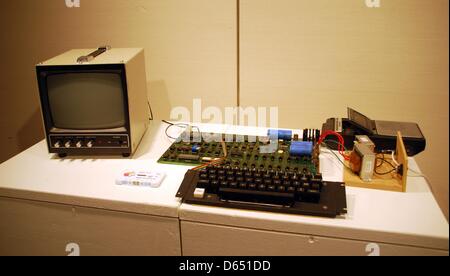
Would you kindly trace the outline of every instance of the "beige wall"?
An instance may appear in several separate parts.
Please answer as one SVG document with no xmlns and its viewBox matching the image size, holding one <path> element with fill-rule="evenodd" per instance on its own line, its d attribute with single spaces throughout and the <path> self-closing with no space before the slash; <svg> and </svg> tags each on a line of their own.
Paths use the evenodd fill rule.
<svg viewBox="0 0 450 276">
<path fill-rule="evenodd" d="M 448 33 L 448 0 L 382 0 L 380 9 L 368 9 L 362 0 L 240 0 L 241 86 L 239 99 L 242 105 L 279 106 L 281 127 L 319 127 L 327 117 L 346 116 L 346 107 L 350 106 L 376 119 L 415 121 L 420 124 L 428 140 L 427 151 L 418 156 L 421 167 L 431 180 L 436 195 L 448 216 Z M 25 149 L 42 138 L 37 89 L 35 83 L 34 64 L 71 48 L 87 48 L 108 43 L 115 47 L 145 47 L 149 95 L 156 117 L 166 118 L 171 106 L 191 106 L 193 97 L 202 98 L 204 105 L 235 106 L 238 100 L 236 59 L 237 51 L 236 0 L 81 0 L 82 8 L 65 8 L 64 0 L 17 0 L 3 2 L 0 16 L 2 65 L 1 73 L 0 162 Z"/>
<path fill-rule="evenodd" d="M 353 107 L 373 119 L 384 120 L 413 121 L 419 123 L 427 139 L 427 151 L 416 157 L 422 169 L 429 177 L 437 197 L 448 216 L 448 167 L 449 163 L 448 134 L 449 112 L 448 59 L 448 0 L 397 0 L 381 1 L 381 7 L 377 9 L 367 8 L 362 0 L 331 1 L 327 0 L 241 0 L 240 42 L 241 46 L 241 81 L 240 100 L 242 105 L 280 106 L 280 127 L 320 127 L 326 118 L 346 116 L 346 106 Z"/>
<path fill-rule="evenodd" d="M 237 102 L 236 87 L 236 0 L 136 0 L 132 1 L 118 0 L 81 0 L 81 8 L 67 8 L 64 0 L 17 0 L 2 2 L 0 21 L 0 51 L 2 58 L 0 89 L 1 96 L 0 139 L 0 163 L 43 138 L 34 68 L 35 64 L 73 48 L 94 48 L 101 45 L 109 44 L 115 47 L 145 47 L 149 98 L 157 118 L 167 118 L 172 106 L 192 106 L 192 97 L 202 98 L 204 105 L 235 106 Z"/>
</svg>

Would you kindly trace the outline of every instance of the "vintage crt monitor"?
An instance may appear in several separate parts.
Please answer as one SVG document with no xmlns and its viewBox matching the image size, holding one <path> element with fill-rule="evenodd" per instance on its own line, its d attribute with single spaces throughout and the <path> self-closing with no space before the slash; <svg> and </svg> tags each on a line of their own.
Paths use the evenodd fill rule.
<svg viewBox="0 0 450 276">
<path fill-rule="evenodd" d="M 426 144 L 426 140 L 420 128 L 417 123 L 373 120 L 370 119 L 366 116 L 348 107 L 348 118 L 330 118 L 322 125 L 322 131 L 331 130 L 341 133 L 345 141 L 345 147 L 348 149 L 352 149 L 357 135 L 366 135 L 374 142 L 376 151 L 380 152 L 384 150 L 396 150 L 397 132 L 401 132 L 408 156 L 413 156 L 425 150 Z"/>
<path fill-rule="evenodd" d="M 58 154 L 61 158 L 68 155 L 118 155 L 129 156 L 135 152 L 148 126 L 150 116 L 149 103 L 147 97 L 144 50 L 139 48 L 118 48 L 103 47 L 96 49 L 82 49 L 72 50 L 37 65 L 36 68 L 44 126 L 49 152 Z"/>
</svg>

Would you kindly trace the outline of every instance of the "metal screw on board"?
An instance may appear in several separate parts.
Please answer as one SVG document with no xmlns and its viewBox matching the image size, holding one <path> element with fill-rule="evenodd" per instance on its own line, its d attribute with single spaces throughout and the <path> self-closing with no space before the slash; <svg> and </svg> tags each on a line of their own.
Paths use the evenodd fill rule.
<svg viewBox="0 0 450 276">
<path fill-rule="evenodd" d="M 326 205 L 325 204 L 322 208 L 325 210 L 328 210 L 328 206 Z"/>
</svg>

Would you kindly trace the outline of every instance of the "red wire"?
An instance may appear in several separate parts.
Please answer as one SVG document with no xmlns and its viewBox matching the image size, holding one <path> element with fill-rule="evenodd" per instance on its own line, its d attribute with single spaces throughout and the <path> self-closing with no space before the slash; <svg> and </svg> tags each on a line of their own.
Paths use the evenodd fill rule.
<svg viewBox="0 0 450 276">
<path fill-rule="evenodd" d="M 323 132 L 319 139 L 318 143 L 319 145 L 323 142 L 325 138 L 331 135 L 334 136 L 336 136 L 338 139 L 339 144 L 338 145 L 338 150 L 339 154 L 343 156 L 345 160 L 349 160 L 350 158 L 349 156 L 345 154 L 345 146 L 344 148 L 345 143 L 344 139 L 341 134 L 338 133 L 334 131 L 329 130 L 324 132 Z"/>
</svg>

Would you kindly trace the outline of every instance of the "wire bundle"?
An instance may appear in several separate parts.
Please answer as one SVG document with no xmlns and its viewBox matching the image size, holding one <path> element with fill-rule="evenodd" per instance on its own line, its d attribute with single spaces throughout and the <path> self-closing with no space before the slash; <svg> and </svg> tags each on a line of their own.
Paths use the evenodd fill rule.
<svg viewBox="0 0 450 276">
<path fill-rule="evenodd" d="M 329 136 L 333 136 L 337 137 L 338 141 L 337 140 L 338 151 L 341 156 L 346 160 L 350 160 L 350 156 L 346 154 L 345 143 L 344 139 L 341 134 L 331 130 L 328 130 L 323 132 L 318 141 L 318 145 L 322 144 L 327 137 Z"/>
</svg>

